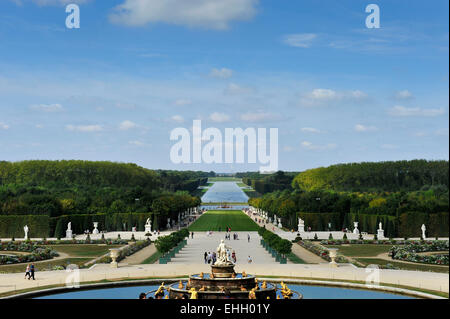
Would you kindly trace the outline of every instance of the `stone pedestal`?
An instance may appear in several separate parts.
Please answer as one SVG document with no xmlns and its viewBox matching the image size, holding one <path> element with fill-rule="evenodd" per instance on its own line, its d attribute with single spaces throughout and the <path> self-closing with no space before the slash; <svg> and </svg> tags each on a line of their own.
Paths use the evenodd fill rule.
<svg viewBox="0 0 450 319">
<path fill-rule="evenodd" d="M 72 239 L 73 236 L 72 231 L 73 230 L 66 230 L 66 238 L 68 239 Z"/>
<path fill-rule="evenodd" d="M 336 264 L 335 260 L 337 256 L 337 250 L 339 249 L 335 248 L 329 248 L 328 251 L 329 251 L 329 255 L 331 259 L 330 266 L 333 267 L 338 267 L 337 262 Z"/>
<path fill-rule="evenodd" d="M 145 225 L 145 233 L 151 233 L 151 225 Z"/>
<path fill-rule="evenodd" d="M 377 231 L 377 235 L 378 239 L 384 239 L 384 230 L 382 229 L 378 229 Z"/>
<path fill-rule="evenodd" d="M 94 222 L 93 225 L 94 225 L 94 229 L 92 233 L 93 234 L 98 234 L 99 232 L 98 227 L 97 229 L 98 225 L 98 222 Z"/>
<path fill-rule="evenodd" d="M 117 259 L 119 255 L 119 249 L 115 248 L 111 249 L 109 249 L 110 251 L 110 256 L 112 260 L 110 264 L 112 268 L 118 268 L 118 264 Z"/>
</svg>

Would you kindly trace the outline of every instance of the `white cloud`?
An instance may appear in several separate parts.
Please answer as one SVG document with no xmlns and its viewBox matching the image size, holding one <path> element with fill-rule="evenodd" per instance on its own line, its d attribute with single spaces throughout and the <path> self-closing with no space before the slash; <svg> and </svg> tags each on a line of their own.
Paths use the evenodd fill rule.
<svg viewBox="0 0 450 319">
<path fill-rule="evenodd" d="M 156 23 L 160 22 L 191 27 L 199 27 L 220 30 L 228 29 L 230 22 L 235 21 L 250 20 L 256 13 L 256 6 L 260 0 L 193 0 L 189 1 L 183 0 L 125 0 L 123 3 L 115 7 L 109 17 L 111 22 L 131 26 L 143 26 L 150 23 Z"/>
<path fill-rule="evenodd" d="M 300 100 L 300 104 L 304 106 L 315 106 L 342 101 L 360 102 L 366 100 L 368 96 L 366 93 L 358 90 L 348 91 L 336 91 L 331 89 L 317 88 L 303 95 Z"/>
<path fill-rule="evenodd" d="M 44 112 L 59 112 L 63 110 L 63 109 L 62 105 L 58 104 L 40 104 L 38 105 L 34 105 L 30 106 L 31 109 Z"/>
<path fill-rule="evenodd" d="M 119 124 L 119 129 L 124 131 L 127 130 L 132 129 L 137 127 L 139 126 L 135 123 L 131 121 L 127 120 L 126 120 Z"/>
<path fill-rule="evenodd" d="M 215 78 L 226 79 L 232 77 L 233 73 L 233 71 L 229 69 L 225 68 L 218 69 L 214 68 L 213 68 L 210 73 L 210 76 Z"/>
<path fill-rule="evenodd" d="M 274 120 L 278 120 L 280 117 L 277 115 L 272 113 L 264 112 L 258 112 L 252 113 L 254 112 L 247 112 L 249 113 L 242 114 L 240 117 L 242 121 L 251 122 L 262 122 Z"/>
<path fill-rule="evenodd" d="M 180 115 L 175 115 L 171 117 L 171 120 L 178 123 L 182 123 L 184 122 L 184 118 Z"/>
<path fill-rule="evenodd" d="M 407 90 L 403 90 L 396 92 L 395 97 L 396 99 L 401 100 L 408 100 L 413 98 L 413 96 L 411 92 Z"/>
<path fill-rule="evenodd" d="M 390 150 L 397 149 L 398 147 L 398 146 L 391 144 L 383 144 L 382 143 L 381 148 Z"/>
<path fill-rule="evenodd" d="M 35 127 L 38 129 L 40 129 L 44 128 L 44 125 L 40 124 L 36 124 Z"/>
<path fill-rule="evenodd" d="M 283 149 L 283 151 L 287 152 L 291 152 L 295 150 L 293 147 L 289 146 L 284 146 Z"/>
<path fill-rule="evenodd" d="M 103 131 L 103 127 L 100 125 L 66 125 L 66 130 L 70 131 L 83 132 L 96 132 Z"/>
<path fill-rule="evenodd" d="M 10 128 L 10 126 L 2 122 L 0 122 L 0 130 L 6 130 Z"/>
<path fill-rule="evenodd" d="M 239 85 L 231 82 L 225 90 L 225 94 L 231 95 L 235 95 L 248 94 L 252 93 L 253 91 L 251 88 L 245 87 Z"/>
<path fill-rule="evenodd" d="M 59 6 L 71 4 L 83 4 L 88 2 L 92 0 L 33 0 L 31 1 L 40 6 Z"/>
<path fill-rule="evenodd" d="M 332 150 L 337 148 L 337 144 L 332 143 L 324 145 L 317 145 L 312 143 L 308 141 L 303 141 L 302 143 L 301 141 L 301 146 L 309 150 Z"/>
<path fill-rule="evenodd" d="M 226 114 L 217 112 L 215 112 L 211 114 L 209 118 L 214 122 L 220 123 L 227 122 L 230 120 L 230 116 Z"/>
<path fill-rule="evenodd" d="M 441 115 L 445 114 L 445 112 L 444 108 L 426 109 L 417 107 L 411 108 L 409 108 L 397 105 L 392 108 L 388 110 L 388 114 L 392 116 L 407 117 L 411 116 L 428 117 L 432 117 Z"/>
<path fill-rule="evenodd" d="M 129 141 L 128 144 L 139 147 L 150 146 L 150 144 L 145 143 L 138 140 L 134 140 L 136 141 Z"/>
<path fill-rule="evenodd" d="M 373 126 L 367 126 L 360 124 L 356 124 L 354 128 L 356 132 L 367 132 L 374 131 L 378 130 L 377 127 Z"/>
<path fill-rule="evenodd" d="M 321 131 L 319 129 L 307 127 L 303 127 L 305 128 L 301 128 L 302 133 L 303 132 L 310 133 L 321 133 Z"/>
<path fill-rule="evenodd" d="M 192 103 L 192 101 L 188 99 L 179 99 L 174 102 L 174 105 L 178 106 L 182 106 L 191 105 Z"/>
<path fill-rule="evenodd" d="M 312 40 L 316 39 L 317 35 L 312 33 L 305 33 L 301 34 L 292 34 L 284 36 L 283 41 L 287 45 L 295 47 L 308 48 L 312 45 Z"/>
</svg>

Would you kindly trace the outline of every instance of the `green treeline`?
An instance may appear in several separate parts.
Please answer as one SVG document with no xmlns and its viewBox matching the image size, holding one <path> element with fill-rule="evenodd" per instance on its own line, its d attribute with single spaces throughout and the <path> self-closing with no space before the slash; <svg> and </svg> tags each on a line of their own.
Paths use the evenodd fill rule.
<svg viewBox="0 0 450 319">
<path fill-rule="evenodd" d="M 297 174 L 292 172 L 286 173 L 282 171 L 279 171 L 273 174 L 262 174 L 253 172 L 241 173 L 237 173 L 236 176 L 242 178 L 243 183 L 247 185 L 252 187 L 257 193 L 263 194 L 280 190 L 292 189 L 291 185 L 294 178 Z"/>
<path fill-rule="evenodd" d="M 417 160 L 410 161 L 335 165 L 329 167 L 310 170 L 298 174 L 292 182 L 293 191 L 288 189 L 264 194 L 262 198 L 253 198 L 249 200 L 250 204 L 282 218 L 284 226 L 296 230 L 299 216 L 305 220 L 305 226 L 317 231 L 353 229 L 353 222 L 358 221 L 360 231 L 375 233 L 379 222 L 382 222 L 386 237 L 420 237 L 420 226 L 426 223 L 428 236 L 449 236 L 449 214 L 448 161 L 427 161 Z"/>
<path fill-rule="evenodd" d="M 412 191 L 419 190 L 423 187 L 427 187 L 439 185 L 449 186 L 449 161 L 441 161 L 411 160 L 413 161 L 400 161 L 380 162 L 374 163 L 370 162 L 343 164 L 335 165 L 307 170 L 298 174 L 293 180 L 292 185 L 295 189 L 299 189 L 308 191 L 317 190 L 325 190 L 361 192 L 368 192 L 387 191 L 391 192 L 400 191 Z"/>
<path fill-rule="evenodd" d="M 105 227 L 109 230 L 122 230 L 124 222 L 129 231 L 134 225 L 142 229 L 142 219 L 130 222 L 130 214 L 151 214 L 154 229 L 165 227 L 167 218 L 176 218 L 178 213 L 200 204 L 200 199 L 189 194 L 200 185 L 205 184 L 211 173 L 186 171 L 153 171 L 131 164 L 104 162 L 74 161 L 25 161 L 23 162 L 0 162 L 0 236 L 23 236 L 22 226 L 28 222 L 31 231 L 42 236 L 53 236 L 56 231 L 58 220 L 70 218 L 77 231 L 92 228 L 92 221 L 102 222 L 104 220 L 92 220 L 93 216 L 121 216 L 126 221 L 106 223 Z M 26 219 L 37 216 L 44 216 L 39 222 Z M 66 224 L 63 230 L 57 231 L 59 235 L 65 232 Z"/>
</svg>

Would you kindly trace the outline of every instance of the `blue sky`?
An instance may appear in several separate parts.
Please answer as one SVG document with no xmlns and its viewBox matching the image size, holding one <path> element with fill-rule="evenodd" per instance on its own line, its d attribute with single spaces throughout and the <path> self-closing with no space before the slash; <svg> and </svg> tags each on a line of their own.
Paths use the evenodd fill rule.
<svg viewBox="0 0 450 319">
<path fill-rule="evenodd" d="M 422 158 L 429 159 L 448 159 L 449 120 L 448 1 L 406 1 L 315 0 L 295 1 L 255 0 L 70 0 L 2 0 L 0 4 L 0 160 L 16 161 L 30 159 L 76 159 L 133 162 L 148 168 L 211 170 L 223 172 L 258 170 L 259 164 L 172 164 L 168 154 L 174 142 L 169 140 L 170 131 L 177 127 L 191 127 L 193 119 L 201 119 L 203 127 L 232 128 L 262 127 L 279 129 L 279 169 L 295 171 L 338 163 Z M 381 24 L 380 29 L 367 29 L 365 6 L 374 2 L 380 6 Z M 67 29 L 65 7 L 69 3 L 79 3 L 81 29 Z"/>
</svg>

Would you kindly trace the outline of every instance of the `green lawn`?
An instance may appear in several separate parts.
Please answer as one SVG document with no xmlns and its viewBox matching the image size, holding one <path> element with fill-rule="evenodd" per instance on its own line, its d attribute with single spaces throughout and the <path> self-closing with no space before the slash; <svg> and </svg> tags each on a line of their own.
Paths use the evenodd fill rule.
<svg viewBox="0 0 450 319">
<path fill-rule="evenodd" d="M 51 260 L 44 262 L 39 262 L 35 263 L 36 271 L 37 272 L 36 277 L 39 271 L 51 270 L 55 266 L 66 266 L 69 264 L 75 264 L 81 267 L 85 263 L 91 260 L 93 258 L 66 258 L 68 259 Z M 7 265 L 0 265 L 0 273 L 18 273 L 22 272 L 25 273 L 26 263 L 21 264 Z"/>
<path fill-rule="evenodd" d="M 367 266 L 367 265 L 371 264 L 375 264 L 380 265 L 383 269 L 388 264 L 389 264 L 399 269 L 405 270 L 424 271 L 429 271 L 445 273 L 449 273 L 449 266 L 438 266 L 421 264 L 417 263 L 418 264 L 403 263 L 394 261 L 390 261 L 382 259 L 372 258 L 356 258 L 356 260 Z"/>
<path fill-rule="evenodd" d="M 65 244 L 61 245 L 49 245 L 49 247 L 59 252 L 68 254 L 72 257 L 97 257 L 108 253 L 110 248 L 118 248 L 123 246 L 121 245 L 109 245 L 105 246 L 99 245 L 88 245 L 90 244 L 74 245 Z"/>
<path fill-rule="evenodd" d="M 239 210 L 211 210 L 204 214 L 188 228 L 191 231 L 219 231 L 217 230 L 225 231 L 228 226 L 230 227 L 232 231 L 257 231 L 260 227 L 245 214 Z"/>
<path fill-rule="evenodd" d="M 163 256 L 163 253 L 156 251 L 156 252 L 144 260 L 141 264 L 153 264 L 157 262 L 158 262 L 159 258 Z"/>
<path fill-rule="evenodd" d="M 393 245 L 382 245 L 360 244 L 355 244 L 347 246 L 341 245 L 324 245 L 325 247 L 330 248 L 338 248 L 340 254 L 350 257 L 374 257 L 382 253 L 387 253 Z"/>
<path fill-rule="evenodd" d="M 298 257 L 298 256 L 291 252 L 292 253 L 290 253 L 286 255 L 287 257 L 292 263 L 297 264 L 305 264 L 305 261 Z"/>
</svg>

